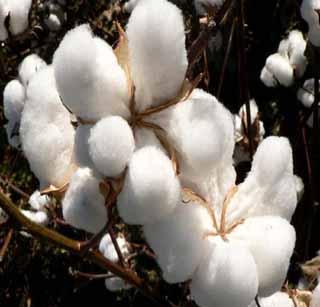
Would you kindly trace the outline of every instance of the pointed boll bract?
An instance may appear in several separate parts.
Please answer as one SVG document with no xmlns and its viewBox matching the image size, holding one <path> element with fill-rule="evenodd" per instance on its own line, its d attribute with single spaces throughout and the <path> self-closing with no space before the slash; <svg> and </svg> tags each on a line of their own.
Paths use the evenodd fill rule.
<svg viewBox="0 0 320 307">
<path fill-rule="evenodd" d="M 271 295 L 280 290 L 285 280 L 291 257 L 295 244 L 295 229 L 284 219 L 277 216 L 263 216 L 259 217 L 247 218 L 244 223 L 240 225 L 234 230 L 230 236 L 230 239 L 235 240 L 240 240 L 250 251 L 254 258 L 256 264 L 259 281 L 259 296 L 264 297 Z"/>
<path fill-rule="evenodd" d="M 104 198 L 99 189 L 99 180 L 95 177 L 90 169 L 86 168 L 79 168 L 71 178 L 69 186 L 62 203 L 63 218 L 70 224 L 75 227 L 91 233 L 97 233 L 107 224 L 107 210 L 104 204 Z"/>
<path fill-rule="evenodd" d="M 190 287 L 191 295 L 197 304 L 202 307 L 209 307 L 213 306 L 218 307 L 247 307 L 252 301 L 257 294 L 258 286 L 258 279 L 256 271 L 256 266 L 253 258 L 250 252 L 245 248 L 231 242 L 224 242 L 218 236 L 211 247 L 211 250 L 204 261 L 199 266 L 192 279 Z"/>
<path fill-rule="evenodd" d="M 64 185 L 69 179 L 75 168 L 73 160 L 74 129 L 70 122 L 70 114 L 64 107 L 61 102 L 57 91 L 52 67 L 47 67 L 38 72 L 31 80 L 27 89 L 27 98 L 22 115 L 20 130 L 20 134 L 23 150 L 28 160 L 31 169 L 40 181 L 41 188 L 45 188 L 52 184 L 57 187 Z"/>
<path fill-rule="evenodd" d="M 208 246 L 208 242 L 205 236 L 209 231 L 212 231 L 212 221 L 206 209 L 196 203 L 191 202 L 186 205 L 180 203 L 173 213 L 162 219 L 157 223 L 145 225 L 143 229 L 147 241 L 156 254 L 158 263 L 163 272 L 163 277 L 167 282 L 172 283 L 183 282 L 191 278 L 194 272 L 204 257 Z"/>
<path fill-rule="evenodd" d="M 128 168 L 123 189 L 119 195 L 117 204 L 120 216 L 129 224 L 143 224 L 152 223 L 172 213 L 178 202 L 180 195 L 180 186 L 179 181 L 174 171 L 172 163 L 168 157 L 159 149 L 151 146 L 147 146 L 135 152 L 133 155 Z"/>
<path fill-rule="evenodd" d="M 112 116 L 101 119 L 91 130 L 89 140 L 89 148 L 90 156 L 97 170 L 107 177 L 118 177 L 125 169 L 133 154 L 135 147 L 135 143 L 132 130 L 127 121 L 120 117 L 116 116 Z"/>
<path fill-rule="evenodd" d="M 94 38 L 92 33 L 88 25 L 81 25 L 68 32 L 63 39 L 54 55 L 53 63 L 58 90 L 64 104 L 77 116 L 85 120 L 98 120 L 108 115 L 118 115 L 128 117 L 129 113 L 127 104 L 128 99 L 126 75 L 119 65 L 116 57 L 111 47 L 100 38 Z"/>
<path fill-rule="evenodd" d="M 181 11 L 173 4 L 165 0 L 150 0 L 148 1 L 141 1 L 137 4 L 130 17 L 127 27 L 127 32 L 129 43 L 130 66 L 136 91 L 136 95 L 137 109 L 140 111 L 152 106 L 156 106 L 173 98 L 178 94 L 182 86 L 185 76 L 188 64 L 185 46 L 185 38 L 183 18 Z"/>
</svg>

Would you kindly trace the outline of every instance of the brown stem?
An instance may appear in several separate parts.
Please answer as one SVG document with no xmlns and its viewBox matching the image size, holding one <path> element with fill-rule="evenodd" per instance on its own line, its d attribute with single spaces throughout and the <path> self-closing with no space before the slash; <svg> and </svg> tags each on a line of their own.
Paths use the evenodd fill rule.
<svg viewBox="0 0 320 307">
<path fill-rule="evenodd" d="M 19 188 L 9 181 L 7 181 L 3 179 L 0 176 L 0 183 L 5 186 L 7 186 L 12 190 L 21 196 L 27 199 L 29 199 L 30 196 L 26 193 L 20 189 Z"/>
<path fill-rule="evenodd" d="M 71 252 L 72 253 L 81 257 L 80 252 L 81 243 L 64 236 L 54 231 L 31 221 L 23 215 L 20 211 L 4 193 L 0 190 L 0 204 L 3 210 L 14 220 L 27 229 L 28 232 L 38 238 L 53 244 Z M 101 253 L 93 250 L 89 250 L 85 258 L 93 262 L 102 268 L 109 271 L 119 277 L 123 279 L 140 290 L 142 294 L 149 298 L 155 306 L 162 306 L 166 305 L 161 297 L 146 285 L 143 280 L 138 277 L 134 272 L 127 270 L 105 258 Z"/>
<path fill-rule="evenodd" d="M 2 262 L 4 258 L 6 252 L 11 241 L 13 235 L 13 231 L 14 231 L 11 227 L 8 232 L 6 236 L 2 247 L 0 251 L 0 262 Z"/>
</svg>

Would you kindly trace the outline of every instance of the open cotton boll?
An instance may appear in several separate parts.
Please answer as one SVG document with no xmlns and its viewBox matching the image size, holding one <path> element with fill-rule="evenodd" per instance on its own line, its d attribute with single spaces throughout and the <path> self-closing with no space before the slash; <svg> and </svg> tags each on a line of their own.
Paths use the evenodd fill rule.
<svg viewBox="0 0 320 307">
<path fill-rule="evenodd" d="M 269 69 L 265 66 L 264 66 L 261 72 L 260 77 L 261 81 L 268 87 L 276 87 L 278 85 L 278 81 L 275 78 L 275 77 L 272 72 L 268 70 Z"/>
<path fill-rule="evenodd" d="M 206 209 L 196 203 L 192 202 L 185 205 L 179 204 L 173 213 L 162 219 L 157 223 L 145 225 L 143 229 L 147 242 L 154 251 L 156 255 L 158 263 L 163 273 L 163 277 L 167 282 L 172 283 L 182 282 L 190 279 L 206 253 L 208 245 L 208 241 L 205 237 L 206 233 L 213 230 L 212 221 Z"/>
<path fill-rule="evenodd" d="M 314 290 L 312 294 L 311 302 L 310 303 L 310 307 L 320 307 L 320 284 L 318 284 L 318 285 Z"/>
<path fill-rule="evenodd" d="M 50 66 L 38 72 L 31 80 L 27 89 L 27 98 L 21 119 L 20 134 L 23 150 L 28 160 L 31 169 L 39 180 L 43 189 L 51 184 L 57 187 L 64 185 L 68 181 L 76 166 L 73 161 L 74 129 L 70 122 L 70 114 L 64 107 L 61 102 L 57 91 L 52 67 Z"/>
<path fill-rule="evenodd" d="M 313 104 L 315 99 L 314 98 L 314 79 L 309 79 L 304 82 L 303 87 L 302 87 L 298 90 L 297 95 L 298 100 L 302 102 L 302 103 L 305 107 L 310 108 Z"/>
<path fill-rule="evenodd" d="M 309 27 L 312 27 L 320 24 L 319 19 L 319 17 L 316 11 L 314 10 L 320 9 L 320 1 L 318 0 L 303 0 L 300 9 L 302 18 L 309 24 Z"/>
<path fill-rule="evenodd" d="M 295 305 L 293 301 L 289 296 L 287 293 L 281 292 L 276 292 L 276 293 L 268 297 L 263 298 L 259 299 L 260 306 L 263 307 L 295 307 Z M 247 307 L 257 307 L 257 305 L 255 301 L 254 301 Z"/>
<path fill-rule="evenodd" d="M 156 147 L 166 153 L 165 150 L 161 144 L 159 140 L 155 134 L 151 129 L 143 128 L 138 128 L 140 127 L 136 128 L 134 132 L 135 142 L 135 150 L 138 150 L 146 146 L 152 146 Z"/>
<path fill-rule="evenodd" d="M 118 177 L 125 169 L 133 154 L 135 147 L 135 143 L 132 130 L 127 121 L 120 117 L 116 116 L 112 116 L 101 119 L 91 130 L 89 140 L 89 152 L 96 169 L 107 177 Z"/>
<path fill-rule="evenodd" d="M 318 47 L 320 47 L 320 25 L 312 27 L 310 27 L 308 34 L 309 41 L 315 46 Z"/>
<path fill-rule="evenodd" d="M 128 0 L 124 5 L 124 10 L 129 13 L 131 13 L 136 6 L 141 0 Z"/>
<path fill-rule="evenodd" d="M 277 81 L 282 85 L 288 87 L 292 85 L 294 80 L 294 76 L 293 69 L 288 60 L 279 54 L 277 53 L 276 53 L 269 56 L 266 61 L 266 67 L 274 76 Z"/>
<path fill-rule="evenodd" d="M 17 80 L 11 80 L 6 86 L 3 93 L 3 98 L 4 114 L 6 118 L 10 121 L 16 122 L 20 122 L 21 115 L 24 107 L 25 101 L 25 90 L 22 84 Z"/>
<path fill-rule="evenodd" d="M 88 25 L 81 25 L 68 32 L 63 39 L 54 55 L 53 63 L 58 90 L 61 96 L 63 103 L 77 116 L 85 120 L 98 120 L 108 115 L 117 115 L 129 117 L 127 85 L 126 76 L 124 72 L 118 64 L 116 57 L 111 47 L 101 39 L 94 37 Z"/>
<path fill-rule="evenodd" d="M 185 46 L 185 38 L 183 18 L 181 11 L 174 5 L 166 0 L 145 0 L 139 2 L 132 13 L 127 26 L 127 34 L 129 42 L 129 47 L 130 65 L 132 74 L 132 78 L 135 86 L 136 102 L 137 109 L 141 111 L 149 107 L 158 105 L 167 101 L 175 97 L 179 92 L 182 86 L 185 76 L 188 64 Z"/>
<path fill-rule="evenodd" d="M 153 223 L 172 213 L 178 203 L 180 195 L 180 183 L 174 171 L 172 163 L 168 157 L 159 149 L 151 146 L 147 146 L 139 150 L 134 153 L 130 162 L 125 180 L 123 189 L 119 195 L 117 204 L 119 213 L 126 223 L 133 224 L 142 224 Z"/>
<path fill-rule="evenodd" d="M 217 237 L 214 244 L 212 244 L 211 249 L 205 260 L 203 260 L 192 278 L 190 286 L 191 296 L 200 307 L 209 307 L 213 306 L 218 307 L 247 307 L 252 301 L 257 294 L 258 286 L 258 281 L 255 262 L 249 250 L 239 245 L 229 242 L 224 242 L 221 238 Z"/>
<path fill-rule="evenodd" d="M 99 246 L 99 250 L 104 256 L 106 258 L 115 263 L 119 261 L 118 255 L 114 246 L 111 238 L 109 234 L 106 234 L 101 240 Z M 117 242 L 120 250 L 123 256 L 126 257 L 129 253 L 128 246 L 126 240 L 122 237 L 118 236 L 116 239 Z"/>
<path fill-rule="evenodd" d="M 4 0 L 0 1 L 0 41 L 3 41 L 7 39 L 8 35 L 7 28 L 6 30 L 5 24 L 5 20 L 9 13 L 9 9 L 8 2 L 7 0 Z"/>
<path fill-rule="evenodd" d="M 238 240 L 243 243 L 248 248 L 253 256 L 256 264 L 259 282 L 259 296 L 264 297 L 268 296 L 280 290 L 285 280 L 291 257 L 294 249 L 296 236 L 294 228 L 283 218 L 275 216 L 263 216 L 257 217 L 247 218 L 244 223 L 238 226 L 230 235 L 230 240 Z"/>
<path fill-rule="evenodd" d="M 257 117 L 259 112 L 259 110 L 255 100 L 253 99 L 251 99 L 249 103 L 250 105 L 250 113 L 251 125 L 253 124 Z M 239 115 L 246 120 L 244 121 L 247 122 L 246 117 L 247 119 L 246 104 L 242 105 L 239 111 Z"/>
<path fill-rule="evenodd" d="M 26 210 L 22 210 L 22 209 L 20 210 L 22 214 L 33 222 L 41 225 L 45 226 L 49 223 L 49 219 L 48 214 L 44 211 L 37 211 L 37 212 Z"/>
<path fill-rule="evenodd" d="M 46 195 L 41 195 L 39 191 L 40 190 L 37 190 L 33 192 L 28 201 L 29 204 L 34 210 L 39 211 L 46 211 L 46 205 L 47 207 L 50 203 L 50 198 Z"/>
<path fill-rule="evenodd" d="M 194 0 L 194 4 L 198 15 L 204 15 L 208 12 L 206 10 L 206 6 L 208 7 L 210 6 L 214 8 L 219 8 L 223 5 L 224 1 L 225 0 Z"/>
<path fill-rule="evenodd" d="M 107 216 L 107 210 L 104 204 L 104 198 L 99 189 L 99 180 L 94 176 L 92 171 L 88 168 L 79 168 L 74 174 L 71 179 L 68 189 L 62 202 L 62 208 L 63 216 L 67 223 L 75 227 L 91 233 L 97 233 L 106 225 L 108 217 Z"/>
<path fill-rule="evenodd" d="M 47 66 L 46 62 L 42 59 L 36 54 L 31 54 L 27 56 L 26 56 L 19 66 L 19 78 L 24 86 L 27 87 L 28 84 L 31 79 L 36 73 L 42 69 Z"/>
<path fill-rule="evenodd" d="M 119 277 L 115 276 L 110 278 L 109 278 L 105 280 L 105 285 L 108 290 L 113 292 L 123 290 L 127 290 L 131 288 L 132 288 L 132 286 L 122 279 Z"/>
</svg>

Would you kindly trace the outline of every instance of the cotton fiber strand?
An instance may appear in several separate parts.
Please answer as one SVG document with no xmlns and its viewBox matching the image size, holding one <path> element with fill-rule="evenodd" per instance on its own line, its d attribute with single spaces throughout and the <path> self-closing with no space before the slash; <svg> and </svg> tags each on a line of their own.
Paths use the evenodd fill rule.
<svg viewBox="0 0 320 307">
<path fill-rule="evenodd" d="M 46 211 L 46 205 L 47 207 L 50 203 L 50 199 L 49 196 L 45 195 L 41 195 L 39 190 L 35 190 L 30 197 L 28 202 L 29 204 L 32 208 L 33 209 L 37 211 Z"/>
</svg>

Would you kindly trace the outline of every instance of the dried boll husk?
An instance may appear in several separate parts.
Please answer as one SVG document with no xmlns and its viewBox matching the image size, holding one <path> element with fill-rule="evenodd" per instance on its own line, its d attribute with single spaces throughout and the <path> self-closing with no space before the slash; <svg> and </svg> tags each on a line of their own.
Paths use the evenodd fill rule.
<svg viewBox="0 0 320 307">
<path fill-rule="evenodd" d="M 106 225 L 108 217 L 107 216 L 107 210 L 104 204 L 105 202 L 104 198 L 100 192 L 99 187 L 99 180 L 89 168 L 79 168 L 71 178 L 69 186 L 62 203 L 63 216 L 67 223 L 68 223 L 74 227 L 84 230 L 91 233 L 97 233 Z"/>
<path fill-rule="evenodd" d="M 134 153 L 128 167 L 127 173 L 125 179 L 124 186 L 118 198 L 118 207 L 119 213 L 126 223 L 133 224 L 144 224 L 153 223 L 171 214 L 179 201 L 180 193 L 180 183 L 174 171 L 172 163 L 168 157 L 163 152 L 157 148 L 152 146 L 146 146 Z"/>
<path fill-rule="evenodd" d="M 129 50 L 130 66 L 132 74 L 132 79 L 135 86 L 136 102 L 137 111 L 142 111 L 152 106 L 157 106 L 175 97 L 179 92 L 182 86 L 185 76 L 188 64 L 185 46 L 185 38 L 183 18 L 181 11 L 174 5 L 165 0 L 149 0 L 147 1 L 139 1 L 135 7 L 130 17 L 127 27 L 127 34 L 129 46 Z"/>
<path fill-rule="evenodd" d="M 172 214 L 153 224 L 148 224 L 143 227 L 145 237 L 148 243 L 156 254 L 158 263 L 163 273 L 163 277 L 167 282 L 172 283 L 182 282 L 191 278 L 194 272 L 204 257 L 208 248 L 208 241 L 205 236 L 208 232 L 213 230 L 212 222 L 206 208 L 192 201 L 187 204 L 179 204 Z"/>
</svg>

